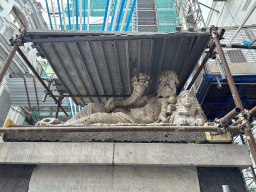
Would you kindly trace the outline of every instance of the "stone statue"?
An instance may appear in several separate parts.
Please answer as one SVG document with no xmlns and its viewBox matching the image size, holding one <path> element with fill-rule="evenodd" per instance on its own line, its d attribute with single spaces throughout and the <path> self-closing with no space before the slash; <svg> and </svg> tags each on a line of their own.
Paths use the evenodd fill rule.
<svg viewBox="0 0 256 192">
<path fill-rule="evenodd" d="M 161 74 L 158 81 L 159 84 L 157 92 L 157 96 L 147 95 L 143 95 L 144 92 L 148 87 L 150 83 L 150 79 L 147 75 L 139 74 L 132 78 L 132 84 L 134 88 L 132 95 L 127 100 L 116 100 L 112 98 L 109 99 L 106 104 L 94 103 L 90 103 L 71 119 L 65 123 L 61 122 L 54 118 L 46 118 L 36 124 L 36 126 L 45 125 L 64 125 L 91 124 L 99 123 L 110 124 L 125 123 L 148 124 L 156 122 L 157 123 L 161 123 L 159 122 L 174 124 L 182 126 L 187 126 L 191 125 L 200 126 L 206 122 L 206 118 L 195 96 L 189 91 L 182 91 L 177 98 L 176 94 L 176 87 L 179 83 L 177 75 L 172 71 L 166 71 Z"/>
<path fill-rule="evenodd" d="M 161 74 L 158 81 L 159 85 L 157 93 L 157 97 L 149 95 L 143 95 L 144 91 L 148 88 L 150 81 L 149 77 L 147 75 L 139 74 L 132 78 L 132 84 L 134 88 L 132 95 L 128 99 L 120 101 L 120 100 L 109 99 L 106 104 L 94 103 L 89 104 L 71 119 L 65 123 L 66 125 L 81 124 L 85 124 L 104 123 L 108 124 L 125 123 L 152 123 L 158 121 L 167 122 L 167 114 L 172 112 L 173 108 L 167 106 L 175 104 L 176 100 L 176 87 L 179 83 L 177 75 L 172 71 L 166 71 Z M 53 122 L 52 118 L 51 121 L 45 119 L 37 123 L 37 126 L 43 125 L 47 125 L 47 122 Z M 54 125 L 56 125 L 56 121 L 54 121 Z"/>
<path fill-rule="evenodd" d="M 206 121 L 206 117 L 199 104 L 196 98 L 192 93 L 192 92 L 185 90 L 179 94 L 177 102 L 175 106 L 176 108 L 170 117 L 169 121 L 170 123 L 182 126 L 194 125 L 197 126 L 203 126 Z"/>
</svg>

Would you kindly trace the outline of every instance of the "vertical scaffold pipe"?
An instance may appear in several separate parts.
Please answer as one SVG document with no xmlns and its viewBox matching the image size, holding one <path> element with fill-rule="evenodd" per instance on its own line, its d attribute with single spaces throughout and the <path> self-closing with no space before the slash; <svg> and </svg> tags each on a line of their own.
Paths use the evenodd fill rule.
<svg viewBox="0 0 256 192">
<path fill-rule="evenodd" d="M 224 70 L 226 75 L 229 86 L 234 100 L 236 107 L 240 108 L 242 110 L 244 109 L 243 106 L 242 102 L 240 98 L 235 84 L 230 70 L 221 45 L 220 44 L 219 36 L 215 36 L 217 37 L 214 37 L 214 42 L 216 46 L 217 50 L 218 53 L 220 58 L 223 65 Z"/>
<path fill-rule="evenodd" d="M 78 30 L 79 29 L 78 24 L 79 26 L 78 21 L 78 0 L 75 0 L 76 4 L 76 30 Z"/>
<path fill-rule="evenodd" d="M 71 30 L 71 24 L 70 11 L 70 7 L 69 0 L 67 0 L 68 16 L 69 26 L 69 30 Z"/>
<path fill-rule="evenodd" d="M 88 0 L 88 4 L 87 13 L 87 29 L 89 32 L 90 18 L 90 0 Z"/>
<path fill-rule="evenodd" d="M 79 3 L 80 8 L 79 6 L 80 14 L 79 12 L 80 16 L 79 14 L 80 18 L 80 22 L 79 24 L 80 26 L 80 30 L 82 30 L 82 25 L 83 27 L 82 22 L 82 0 L 80 0 L 80 5 Z"/>
<path fill-rule="evenodd" d="M 120 0 L 117 0 L 116 11 L 116 13 L 114 17 L 113 24 L 111 30 L 111 31 L 115 31 L 114 30 L 116 24 L 117 16 L 118 11 L 119 13 L 120 4 Z"/>
<path fill-rule="evenodd" d="M 72 22 L 73 26 L 72 29 L 75 30 L 75 21 L 74 16 L 75 18 L 75 10 L 74 5 L 75 7 L 74 2 L 73 0 L 72 7 Z"/>
<path fill-rule="evenodd" d="M 120 22 L 121 20 L 123 10 L 124 6 L 125 0 L 122 0 L 122 2 L 119 13 L 118 20 L 117 22 L 115 31 L 118 31 Z"/>
<path fill-rule="evenodd" d="M 107 15 L 109 7 L 109 1 L 111 0 L 107 0 L 106 3 L 106 5 L 105 10 L 103 23 L 102 27 L 102 31 L 104 31 L 107 18 Z"/>
<path fill-rule="evenodd" d="M 112 0 L 110 0 L 109 3 L 109 8 L 107 13 L 107 17 L 104 29 L 104 31 L 107 31 L 109 20 L 110 13 L 112 5 Z"/>
<path fill-rule="evenodd" d="M 123 17 L 123 21 L 122 22 L 120 31 L 123 31 L 123 29 L 126 18 L 129 7 L 130 3 L 130 0 L 128 0 L 127 3 L 125 12 Z"/>
<path fill-rule="evenodd" d="M 66 26 L 65 15 L 64 7 L 63 0 L 61 0 L 62 12 L 62 16 L 63 20 L 64 30 L 66 30 Z"/>
<path fill-rule="evenodd" d="M 86 2 L 87 1 L 83 0 L 83 14 L 84 12 L 83 17 L 83 30 L 85 30 L 85 21 L 86 7 Z"/>
<path fill-rule="evenodd" d="M 57 0 L 58 6 L 59 18 L 60 22 L 61 30 L 63 30 L 62 19 L 61 13 L 59 0 Z"/>
<path fill-rule="evenodd" d="M 127 31 L 129 26 L 130 21 L 134 10 L 134 8 L 136 4 L 136 0 L 134 0 L 132 5 L 131 9 L 127 22 L 125 29 L 125 31 Z"/>
<path fill-rule="evenodd" d="M 111 31 L 114 19 L 116 9 L 117 1 L 119 0 L 116 0 L 115 3 L 113 11 L 110 25 L 109 30 L 110 31 Z"/>
<path fill-rule="evenodd" d="M 55 14 L 54 6 L 52 0 L 51 1 L 51 3 L 53 15 L 55 27 L 56 31 L 57 29 L 57 24 Z"/>
<path fill-rule="evenodd" d="M 51 30 L 53 30 L 52 21 L 51 20 L 50 13 L 47 0 L 45 0 L 46 4 L 46 6 L 48 14 L 50 24 Z"/>
<path fill-rule="evenodd" d="M 0 83 L 1 83 L 8 69 L 15 54 L 19 46 L 17 43 L 15 43 L 9 55 L 8 56 L 8 57 L 4 63 L 4 65 L 1 71 L 0 72 Z"/>
</svg>

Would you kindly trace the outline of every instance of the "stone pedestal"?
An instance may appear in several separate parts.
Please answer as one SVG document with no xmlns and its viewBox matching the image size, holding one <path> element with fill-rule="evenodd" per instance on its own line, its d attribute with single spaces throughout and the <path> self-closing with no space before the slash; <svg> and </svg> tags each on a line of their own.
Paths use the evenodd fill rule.
<svg viewBox="0 0 256 192">
<path fill-rule="evenodd" d="M 97 192 L 166 192 L 170 191 L 181 192 L 200 192 L 200 190 L 196 167 L 176 167 L 154 166 L 89 166 L 67 165 L 69 166 L 40 165 L 35 168 L 32 175 L 29 185 L 29 192 L 44 192 L 48 191 L 69 192 L 80 192 L 84 191 Z"/>
</svg>

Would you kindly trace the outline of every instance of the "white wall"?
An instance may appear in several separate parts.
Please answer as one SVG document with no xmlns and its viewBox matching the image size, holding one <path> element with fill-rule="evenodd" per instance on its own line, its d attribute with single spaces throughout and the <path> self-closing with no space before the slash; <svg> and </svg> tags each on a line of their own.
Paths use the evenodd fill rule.
<svg viewBox="0 0 256 192">
<path fill-rule="evenodd" d="M 207 21 L 208 26 L 213 25 L 220 27 L 236 26 L 240 26 L 246 16 L 254 4 L 256 0 L 227 0 L 225 1 L 221 1 L 213 2 L 212 0 L 212 4 L 211 7 L 219 11 L 219 13 L 212 11 L 206 10 L 207 8 L 203 10 L 205 18 L 206 19 L 207 17 L 208 23 Z M 256 24 L 256 11 L 254 11 L 254 12 L 245 24 L 246 25 L 251 25 Z M 208 0 L 199 0 L 199 1 L 208 5 L 210 4 Z M 248 7 L 246 9 L 246 5 L 247 3 Z"/>
</svg>

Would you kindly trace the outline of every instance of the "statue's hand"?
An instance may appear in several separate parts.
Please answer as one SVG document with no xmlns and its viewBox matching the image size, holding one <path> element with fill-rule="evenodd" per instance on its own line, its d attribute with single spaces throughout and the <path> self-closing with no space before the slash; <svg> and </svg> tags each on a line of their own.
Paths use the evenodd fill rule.
<svg viewBox="0 0 256 192">
<path fill-rule="evenodd" d="M 202 118 L 197 118 L 192 125 L 197 126 L 203 126 L 204 124 L 204 122 Z"/>
<path fill-rule="evenodd" d="M 37 122 L 35 125 L 36 126 L 55 126 L 64 124 L 64 123 L 55 118 L 46 118 L 42 119 L 43 120 Z"/>
<path fill-rule="evenodd" d="M 104 107 L 105 111 L 109 113 L 110 112 L 111 112 L 115 109 L 115 105 L 114 100 L 113 98 L 110 98 L 107 102 Z"/>
</svg>

